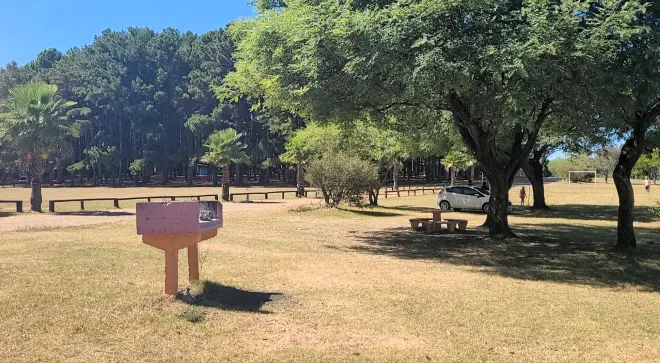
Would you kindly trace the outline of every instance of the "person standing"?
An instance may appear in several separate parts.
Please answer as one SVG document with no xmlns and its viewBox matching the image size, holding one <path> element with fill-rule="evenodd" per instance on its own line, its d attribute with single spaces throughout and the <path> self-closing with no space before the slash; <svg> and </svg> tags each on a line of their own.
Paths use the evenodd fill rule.
<svg viewBox="0 0 660 363">
<path fill-rule="evenodd" d="M 523 185 L 520 191 L 520 194 L 521 206 L 524 206 L 525 201 L 526 197 L 526 191 L 524 186 Z"/>
<path fill-rule="evenodd" d="M 647 192 L 648 193 L 650 192 L 651 184 L 650 180 L 648 176 L 646 176 L 645 179 L 644 183 L 645 189 Z"/>
</svg>

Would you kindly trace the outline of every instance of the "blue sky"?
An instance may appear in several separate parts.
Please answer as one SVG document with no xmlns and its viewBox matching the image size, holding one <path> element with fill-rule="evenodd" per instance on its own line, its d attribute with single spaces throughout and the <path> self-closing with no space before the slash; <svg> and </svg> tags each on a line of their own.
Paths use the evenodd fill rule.
<svg viewBox="0 0 660 363">
<path fill-rule="evenodd" d="M 171 27 L 184 31 L 190 30 L 197 33 L 201 33 L 222 27 L 232 20 L 253 15 L 252 7 L 246 4 L 246 0 L 131 0 L 115 0 L 111 1 L 89 0 L 4 0 L 2 6 L 2 21 L 0 21 L 0 65 L 5 66 L 10 60 L 15 60 L 21 65 L 33 60 L 41 50 L 54 47 L 63 52 L 70 48 L 90 44 L 96 36 L 106 29 L 121 30 L 131 26 L 138 27 L 148 27 L 156 30 Z"/>
</svg>

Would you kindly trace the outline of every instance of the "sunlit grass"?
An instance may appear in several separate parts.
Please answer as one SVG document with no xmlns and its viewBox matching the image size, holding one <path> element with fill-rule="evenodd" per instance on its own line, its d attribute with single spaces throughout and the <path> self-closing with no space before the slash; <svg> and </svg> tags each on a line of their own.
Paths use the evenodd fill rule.
<svg viewBox="0 0 660 363">
<path fill-rule="evenodd" d="M 0 361 L 5 362 L 468 362 L 656 362 L 660 356 L 660 266 L 657 233 L 660 221 L 650 217 L 638 225 L 639 251 L 629 256 L 610 253 L 617 221 L 610 215 L 616 204 L 609 186 L 589 197 L 581 186 L 572 193 L 562 183 L 548 185 L 548 201 L 556 211 L 542 214 L 516 209 L 510 223 L 521 239 L 503 242 L 490 240 L 474 228 L 485 221 L 480 213 L 452 213 L 470 221 L 468 235 L 429 235 L 408 231 L 408 218 L 429 214 L 418 209 L 435 207 L 435 196 L 380 199 L 384 207 L 372 209 L 279 208 L 260 211 L 234 211 L 226 216 L 225 226 L 216 238 L 201 243 L 201 277 L 207 281 L 208 303 L 163 300 L 163 253 L 142 243 L 132 221 L 74 228 L 3 233 L 0 244 Z M 181 253 L 180 288 L 187 286 L 185 256 Z M 650 204 L 655 200 L 638 187 L 637 204 Z M 202 294 L 195 285 L 190 294 Z"/>
</svg>

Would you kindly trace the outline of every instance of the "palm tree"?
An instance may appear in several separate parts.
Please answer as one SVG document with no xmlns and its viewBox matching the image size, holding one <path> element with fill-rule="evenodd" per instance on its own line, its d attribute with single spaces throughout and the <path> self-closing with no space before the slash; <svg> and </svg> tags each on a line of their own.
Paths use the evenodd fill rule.
<svg viewBox="0 0 660 363">
<path fill-rule="evenodd" d="M 229 194 L 230 178 L 229 167 L 231 163 L 247 163 L 250 157 L 244 152 L 248 145 L 241 143 L 240 138 L 244 135 L 237 133 L 236 129 L 228 128 L 228 129 L 217 131 L 210 135 L 204 145 L 208 150 L 202 158 L 202 162 L 210 163 L 222 168 L 222 200 L 229 200 Z"/>
<path fill-rule="evenodd" d="M 58 153 L 62 154 L 70 151 L 69 137 L 78 137 L 78 132 L 74 121 L 67 116 L 67 112 L 75 106 L 75 102 L 63 100 L 56 95 L 57 86 L 33 81 L 26 84 L 14 87 L 9 91 L 9 95 L 0 108 L 5 113 L 0 113 L 0 139 L 12 145 L 15 151 L 24 156 L 28 161 L 28 169 L 32 188 L 30 201 L 32 211 L 41 212 L 42 195 L 41 186 L 45 162 L 54 154 Z"/>
<path fill-rule="evenodd" d="M 445 166 L 446 170 L 451 172 L 451 185 L 453 186 L 455 184 L 456 174 L 457 169 L 464 169 L 473 166 L 475 162 L 474 158 L 468 154 L 466 150 L 458 149 L 452 149 L 442 160 L 442 164 Z"/>
</svg>

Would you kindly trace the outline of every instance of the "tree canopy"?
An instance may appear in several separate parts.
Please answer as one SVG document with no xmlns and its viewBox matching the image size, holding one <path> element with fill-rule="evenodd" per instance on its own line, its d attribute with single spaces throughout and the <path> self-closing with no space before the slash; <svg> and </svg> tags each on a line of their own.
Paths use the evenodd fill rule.
<svg viewBox="0 0 660 363">
<path fill-rule="evenodd" d="M 600 2 L 597 20 L 585 21 L 590 5 L 580 1 L 555 2 L 542 0 L 521 2 L 476 0 L 468 2 L 425 0 L 415 2 L 391 1 L 387 7 L 372 2 L 365 7 L 356 7 L 354 2 L 289 0 L 285 8 L 262 12 L 256 18 L 233 23 L 229 30 L 237 45 L 236 70 L 226 77 L 227 84 L 247 94 L 260 96 L 266 106 L 284 109 L 310 119 L 352 123 L 363 118 L 386 124 L 393 129 L 420 130 L 430 125 L 456 128 L 463 143 L 490 181 L 492 190 L 488 224 L 492 235 L 511 235 L 507 218 L 507 192 L 514 175 L 533 149 L 541 129 L 551 115 L 573 115 L 590 98 L 582 85 L 588 83 L 590 72 L 598 68 L 597 53 L 606 48 L 611 53 L 637 31 L 633 20 L 644 8 L 636 2 L 618 8 L 615 1 Z M 614 36 L 596 37 L 603 32 Z M 592 47 L 592 37 L 600 42 Z"/>
</svg>

